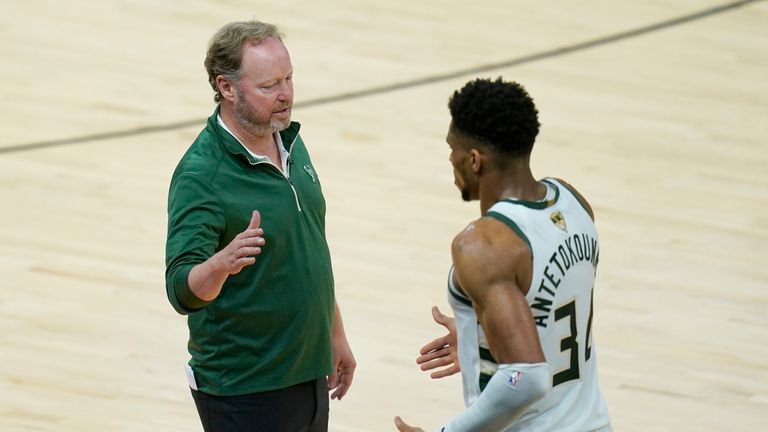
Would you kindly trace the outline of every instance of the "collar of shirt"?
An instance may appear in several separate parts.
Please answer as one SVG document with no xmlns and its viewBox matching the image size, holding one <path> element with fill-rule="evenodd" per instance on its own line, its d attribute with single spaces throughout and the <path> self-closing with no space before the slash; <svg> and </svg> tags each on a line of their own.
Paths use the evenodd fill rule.
<svg viewBox="0 0 768 432">
<path fill-rule="evenodd" d="M 281 158 L 281 164 L 283 173 L 288 177 L 288 167 L 289 153 L 285 148 L 283 144 L 282 139 L 279 133 L 275 131 L 274 136 Z M 217 116 L 217 123 L 238 141 L 248 153 L 258 161 L 265 161 L 276 165 L 269 157 L 257 154 L 253 152 L 242 143 L 237 136 L 233 134 L 223 121 L 219 113 Z"/>
</svg>

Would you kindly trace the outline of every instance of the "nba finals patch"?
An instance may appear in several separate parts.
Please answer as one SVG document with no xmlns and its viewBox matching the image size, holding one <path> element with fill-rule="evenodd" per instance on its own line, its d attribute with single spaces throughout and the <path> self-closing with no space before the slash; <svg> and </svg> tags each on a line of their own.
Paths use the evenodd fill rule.
<svg viewBox="0 0 768 432">
<path fill-rule="evenodd" d="M 564 217 L 560 211 L 553 212 L 555 213 L 550 214 L 550 220 L 561 230 L 565 232 L 567 229 L 566 222 Z"/>
</svg>

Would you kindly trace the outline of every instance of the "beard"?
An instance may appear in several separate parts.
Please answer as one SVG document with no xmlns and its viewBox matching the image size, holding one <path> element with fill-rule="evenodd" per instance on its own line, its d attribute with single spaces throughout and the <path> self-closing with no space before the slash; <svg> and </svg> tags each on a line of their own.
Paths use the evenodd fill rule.
<svg viewBox="0 0 768 432">
<path fill-rule="evenodd" d="M 467 187 L 463 187 L 460 191 L 461 193 L 461 197 L 463 201 L 468 202 L 472 201 L 470 192 L 468 188 Z"/>
<path fill-rule="evenodd" d="M 242 97 L 242 91 L 238 88 L 236 88 L 239 97 L 236 98 L 234 105 L 234 117 L 239 126 L 244 129 L 255 135 L 272 134 L 280 131 L 288 127 L 290 123 L 290 110 L 286 119 L 282 119 L 272 118 L 271 112 L 265 115 L 261 114 L 254 106 Z"/>
<path fill-rule="evenodd" d="M 459 175 L 457 170 L 454 168 L 454 184 L 460 192 L 462 201 L 468 202 L 472 200 L 470 187 L 463 179 L 463 177 Z"/>
</svg>

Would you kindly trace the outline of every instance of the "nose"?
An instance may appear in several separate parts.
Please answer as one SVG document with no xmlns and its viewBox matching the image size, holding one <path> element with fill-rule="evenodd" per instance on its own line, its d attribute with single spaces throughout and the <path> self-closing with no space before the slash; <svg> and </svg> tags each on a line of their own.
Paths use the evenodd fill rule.
<svg viewBox="0 0 768 432">
<path fill-rule="evenodd" d="M 292 101 L 293 97 L 293 86 L 291 80 L 283 80 L 280 85 L 280 90 L 277 98 L 281 101 Z"/>
</svg>

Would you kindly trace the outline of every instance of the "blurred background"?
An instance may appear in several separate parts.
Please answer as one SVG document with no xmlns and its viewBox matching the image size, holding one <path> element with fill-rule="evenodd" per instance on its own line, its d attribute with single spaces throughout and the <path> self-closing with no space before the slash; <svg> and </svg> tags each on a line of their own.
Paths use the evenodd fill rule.
<svg viewBox="0 0 768 432">
<path fill-rule="evenodd" d="M 761 1 L 652 0 L 644 2 L 589 0 L 583 2 L 343 0 L 319 1 L 167 0 L 23 1 L 0 0 L 0 207 L 0 431 L 201 431 L 184 375 L 187 333 L 185 318 L 175 313 L 166 299 L 163 277 L 167 187 L 175 165 L 215 107 L 202 63 L 210 36 L 226 22 L 255 18 L 277 24 L 286 35 L 295 70 L 295 120 L 300 122 L 328 201 L 328 237 L 334 261 L 337 297 L 359 366 L 349 395 L 331 403 L 331 432 L 392 431 L 395 414 L 430 431 L 463 408 L 459 376 L 433 381 L 414 364 L 420 346 L 444 332 L 430 318 L 432 304 L 448 312 L 445 289 L 452 237 L 479 215 L 479 204 L 461 202 L 447 158 L 448 96 L 471 78 L 500 76 L 523 83 L 537 103 L 542 128 L 531 160 L 535 177 L 559 176 L 576 186 L 594 206 L 602 243 L 595 298 L 594 335 L 601 383 L 616 431 L 707 431 L 760 430 L 768 419 L 768 135 L 768 3 Z"/>
</svg>

